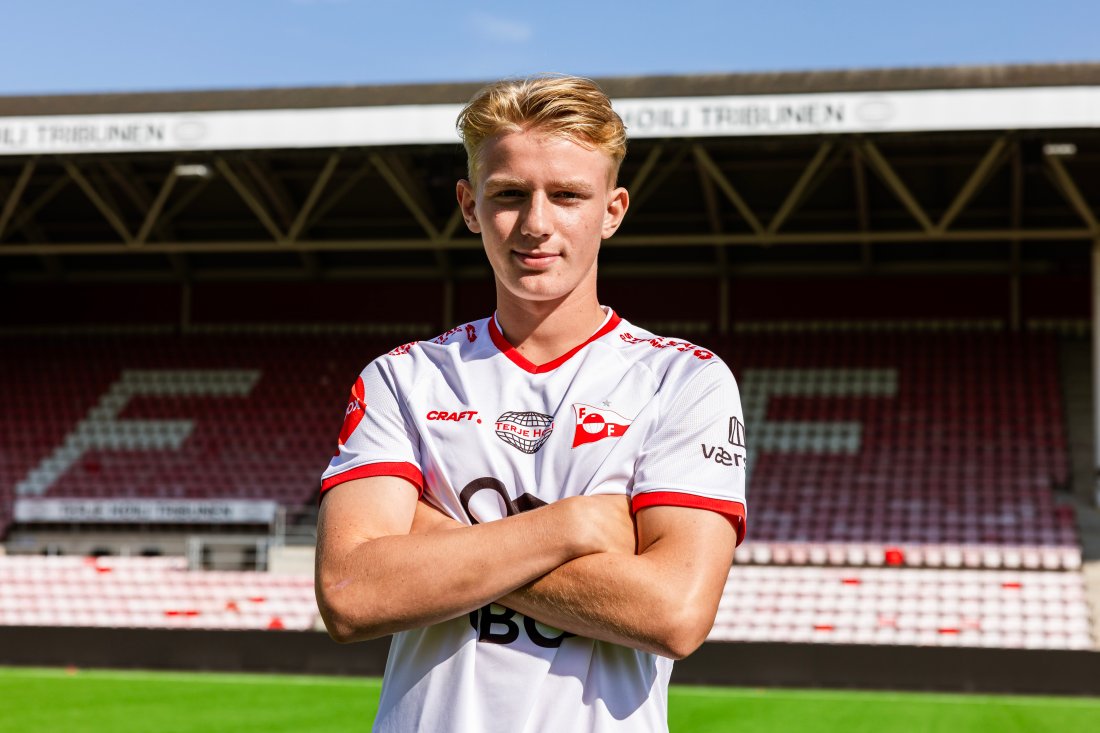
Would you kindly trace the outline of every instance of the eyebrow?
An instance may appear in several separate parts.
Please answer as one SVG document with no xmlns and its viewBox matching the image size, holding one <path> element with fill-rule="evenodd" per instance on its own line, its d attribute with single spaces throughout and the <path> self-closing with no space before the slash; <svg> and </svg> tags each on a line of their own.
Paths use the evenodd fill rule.
<svg viewBox="0 0 1100 733">
<path fill-rule="evenodd" d="M 513 188 L 526 189 L 531 186 L 528 180 L 516 178 L 489 178 L 485 183 L 485 189 L 502 190 Z M 549 188 L 554 189 L 562 189 L 587 193 L 593 193 L 594 189 L 585 179 L 564 179 L 549 182 Z"/>
<path fill-rule="evenodd" d="M 520 188 L 527 188 L 529 184 L 524 179 L 512 178 L 496 177 L 485 180 L 485 188 L 499 189 Z"/>
</svg>

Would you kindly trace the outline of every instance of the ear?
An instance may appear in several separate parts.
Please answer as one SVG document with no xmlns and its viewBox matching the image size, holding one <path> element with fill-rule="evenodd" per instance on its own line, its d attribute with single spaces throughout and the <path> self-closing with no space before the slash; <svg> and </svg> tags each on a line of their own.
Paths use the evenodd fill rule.
<svg viewBox="0 0 1100 733">
<path fill-rule="evenodd" d="M 462 179 L 457 182 L 456 190 L 457 200 L 467 227 L 472 233 L 481 234 L 481 229 L 480 224 L 477 218 L 476 205 L 476 197 L 474 188 L 470 181 L 466 179 Z"/>
<path fill-rule="evenodd" d="M 629 195 L 627 189 L 619 187 L 609 192 L 609 197 L 607 202 L 602 230 L 602 239 L 609 239 L 619 228 L 629 206 Z"/>
</svg>

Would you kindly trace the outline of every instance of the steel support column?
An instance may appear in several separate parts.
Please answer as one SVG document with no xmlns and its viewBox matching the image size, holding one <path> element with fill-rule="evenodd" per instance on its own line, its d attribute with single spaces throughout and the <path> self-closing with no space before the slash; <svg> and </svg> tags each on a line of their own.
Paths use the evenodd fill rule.
<svg viewBox="0 0 1100 733">
<path fill-rule="evenodd" d="M 715 246 L 716 270 L 718 277 L 718 301 L 717 324 L 719 335 L 727 336 L 730 330 L 729 317 L 730 293 L 728 258 L 724 247 Z M 721 234 L 723 230 L 718 202 L 713 182 L 709 174 L 697 160 L 696 167 L 705 205 L 708 223 L 712 233 Z"/>
<path fill-rule="evenodd" d="M 1012 331 L 1019 332 L 1022 326 L 1021 264 L 1022 258 L 1022 245 L 1019 237 L 1012 237 L 1010 244 L 1010 326 Z M 1023 193 L 1024 179 L 1020 148 L 1018 142 L 1013 147 L 1011 155 L 1012 162 L 1011 189 L 1011 226 L 1014 232 L 1022 227 Z"/>
<path fill-rule="evenodd" d="M 855 191 L 856 207 L 860 231 L 866 233 L 870 228 L 870 219 L 865 167 L 863 157 L 858 145 L 853 145 L 849 148 L 852 159 L 853 182 Z M 861 245 L 861 260 L 865 270 L 870 270 L 873 265 L 873 253 L 871 241 L 863 241 Z"/>
<path fill-rule="evenodd" d="M 1092 356 L 1093 424 L 1093 461 L 1095 482 L 1094 487 L 1094 502 L 1100 507 L 1100 237 L 1093 241 L 1092 252 L 1092 274 L 1091 285 L 1092 307 Z"/>
</svg>

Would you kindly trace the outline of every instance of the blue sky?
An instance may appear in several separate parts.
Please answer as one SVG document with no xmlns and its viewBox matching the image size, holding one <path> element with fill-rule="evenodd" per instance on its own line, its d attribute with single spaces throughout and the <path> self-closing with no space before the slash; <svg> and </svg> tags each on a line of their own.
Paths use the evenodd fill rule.
<svg viewBox="0 0 1100 733">
<path fill-rule="evenodd" d="M 523 3 L 517 2 L 398 2 L 391 0 L 33 0 L 0 6 L 5 39 L 0 44 L 0 94 L 196 89 L 482 80 L 541 71 L 558 71 L 599 77 L 660 74 L 1100 60 L 1100 3 L 1095 0 L 953 0 L 758 0 L 754 2 L 706 0 Z"/>
</svg>

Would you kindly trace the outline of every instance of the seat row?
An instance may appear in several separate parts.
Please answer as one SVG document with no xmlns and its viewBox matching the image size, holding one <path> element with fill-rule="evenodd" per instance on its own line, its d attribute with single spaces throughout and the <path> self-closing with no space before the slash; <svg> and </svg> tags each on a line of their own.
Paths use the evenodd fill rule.
<svg viewBox="0 0 1100 733">
<path fill-rule="evenodd" d="M 918 543 L 903 545 L 885 545 L 877 543 L 805 542 L 779 542 L 759 541 L 749 538 L 737 552 L 734 559 L 738 565 L 802 565 L 825 566 L 938 568 L 1053 570 L 1079 570 L 1082 566 L 1082 553 L 1079 544 L 1060 544 L 1019 546 L 975 543 L 940 544 Z"/>
</svg>

